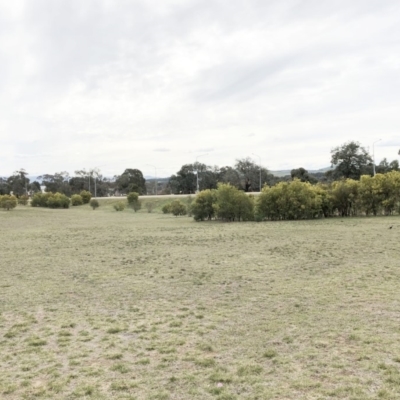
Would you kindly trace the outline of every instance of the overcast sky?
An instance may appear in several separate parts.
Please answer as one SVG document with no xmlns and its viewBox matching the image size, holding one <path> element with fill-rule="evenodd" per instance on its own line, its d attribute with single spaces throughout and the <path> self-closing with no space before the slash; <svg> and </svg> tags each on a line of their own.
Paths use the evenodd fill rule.
<svg viewBox="0 0 400 400">
<path fill-rule="evenodd" d="M 182 164 L 199 161 L 212 165 L 233 165 L 237 158 L 251 157 L 271 170 L 299 167 L 314 169 L 329 166 L 331 148 L 350 140 L 359 141 L 372 152 L 372 142 L 383 139 L 375 145 L 376 162 L 385 157 L 394 160 L 400 147 L 400 4 L 399 0 L 148 0 L 0 0 L 0 175 L 6 176 L 23 167 L 32 175 L 97 167 L 106 175 L 121 174 L 125 168 L 140 168 L 145 175 L 154 175 L 154 165 L 159 176 L 167 176 L 177 171 Z"/>
</svg>

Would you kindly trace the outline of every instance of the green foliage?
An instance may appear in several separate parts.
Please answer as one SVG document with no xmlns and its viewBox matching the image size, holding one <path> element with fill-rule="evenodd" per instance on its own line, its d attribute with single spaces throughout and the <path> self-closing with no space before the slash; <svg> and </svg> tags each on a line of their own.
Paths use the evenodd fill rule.
<svg viewBox="0 0 400 400">
<path fill-rule="evenodd" d="M 216 201 L 216 195 L 215 190 L 209 190 L 209 189 L 200 192 L 196 197 L 194 201 L 191 205 L 191 212 L 193 216 L 196 221 L 202 221 L 206 219 L 211 220 L 214 216 L 214 204 Z"/>
<path fill-rule="evenodd" d="M 359 208 L 359 182 L 355 180 L 351 179 L 345 179 L 347 180 L 336 181 L 331 184 L 330 190 L 333 200 L 334 209 L 336 209 L 341 216 L 346 216 L 357 215 Z"/>
<path fill-rule="evenodd" d="M 114 209 L 117 211 L 123 211 L 125 208 L 125 203 L 121 201 L 113 205 Z"/>
<path fill-rule="evenodd" d="M 214 217 L 228 221 L 254 220 L 259 221 L 267 219 L 272 220 L 294 220 L 336 216 L 375 215 L 384 213 L 390 215 L 396 212 L 400 214 L 400 171 L 392 171 L 385 174 L 378 174 L 374 177 L 363 175 L 359 181 L 351 179 L 345 179 L 328 184 L 319 183 L 315 185 L 295 179 L 290 182 L 281 182 L 272 187 L 265 186 L 260 195 L 255 198 L 247 195 L 229 184 L 219 184 L 217 190 L 208 190 L 200 192 L 196 197 L 191 207 L 192 212 L 195 220 L 200 221 Z"/>
<path fill-rule="evenodd" d="M 71 200 L 71 205 L 74 206 L 79 206 L 83 204 L 84 204 L 82 196 L 80 195 L 74 194 L 76 195 L 72 195 Z"/>
<path fill-rule="evenodd" d="M 381 205 L 382 199 L 379 177 L 378 178 L 369 176 L 370 175 L 361 176 L 360 182 L 358 184 L 359 201 L 361 206 L 367 215 L 372 214 L 376 216 L 378 212 Z"/>
<path fill-rule="evenodd" d="M 70 203 L 70 199 L 66 195 L 59 193 L 54 193 L 48 192 L 46 193 L 36 193 L 33 197 L 31 201 L 31 206 L 34 207 L 60 208 L 69 208 Z"/>
<path fill-rule="evenodd" d="M 136 212 L 141 209 L 141 203 L 139 199 L 139 194 L 136 192 L 130 192 L 127 197 L 128 206 L 134 210 Z"/>
<path fill-rule="evenodd" d="M 377 215 L 378 213 L 383 211 L 387 216 L 398 210 L 399 212 L 400 200 L 400 172 L 396 171 L 392 171 L 385 174 L 378 174 L 372 178 L 369 176 L 362 176 L 360 181 L 359 190 L 361 203 L 364 210 L 367 215 L 370 214 Z"/>
<path fill-rule="evenodd" d="M 92 195 L 89 191 L 83 190 L 80 193 L 80 195 L 83 201 L 83 204 L 88 204 L 90 202 Z"/>
<path fill-rule="evenodd" d="M 38 178 L 42 179 L 42 185 L 44 185 L 46 189 L 44 190 L 47 192 L 57 193 L 61 193 L 67 196 L 71 196 L 71 187 L 69 184 L 69 176 L 68 172 L 62 171 L 64 172 L 60 172 L 53 174 L 46 174 Z"/>
<path fill-rule="evenodd" d="M 0 208 L 2 208 L 8 211 L 16 207 L 17 205 L 17 199 L 15 196 L 5 194 L 7 195 L 0 196 Z"/>
<path fill-rule="evenodd" d="M 92 208 L 94 210 L 100 206 L 100 205 L 97 199 L 91 199 L 90 201 L 90 205 Z"/>
<path fill-rule="evenodd" d="M 216 200 L 214 206 L 215 214 L 220 218 L 224 220 L 230 221 L 234 221 L 235 217 L 235 195 L 238 189 L 233 186 L 229 184 L 219 184 L 216 194 Z"/>
<path fill-rule="evenodd" d="M 19 196 L 25 194 L 26 194 L 29 184 L 30 181 L 28 177 L 27 179 L 28 172 L 23 169 L 17 171 L 15 171 L 12 176 L 10 176 L 7 180 L 8 192 L 12 191 L 13 195 Z"/>
<path fill-rule="evenodd" d="M 272 187 L 264 187 L 260 195 L 257 200 L 257 210 L 258 214 L 265 218 L 273 220 L 293 220 L 320 217 L 322 210 L 321 188 L 317 188 L 307 182 L 302 182 L 296 178 L 293 182 L 282 182 Z"/>
<path fill-rule="evenodd" d="M 171 213 L 176 216 L 182 215 L 186 215 L 187 214 L 187 210 L 185 205 L 181 202 L 178 200 L 173 200 L 170 205 L 171 209 Z"/>
<path fill-rule="evenodd" d="M 135 192 L 139 193 L 140 195 L 146 193 L 145 180 L 141 171 L 137 169 L 127 169 L 117 178 L 116 182 L 118 190 L 122 193 L 126 193 Z"/>
<path fill-rule="evenodd" d="M 192 213 L 193 197 L 191 196 L 187 196 L 187 202 L 186 206 L 187 210 L 187 215 L 190 217 L 192 217 Z"/>
<path fill-rule="evenodd" d="M 18 204 L 20 205 L 24 205 L 24 206 L 28 204 L 29 200 L 29 196 L 25 194 L 21 196 L 18 199 Z"/>
<path fill-rule="evenodd" d="M 309 173 L 307 170 L 301 167 L 302 168 L 292 169 L 291 172 L 291 176 L 292 180 L 297 179 L 298 179 L 302 182 L 309 182 L 314 184 L 317 183 L 317 179 L 311 175 Z"/>
<path fill-rule="evenodd" d="M 366 149 L 361 146 L 360 143 L 351 141 L 335 148 L 331 149 L 331 164 L 336 167 L 334 171 L 334 176 L 337 178 L 349 178 L 357 180 L 362 176 L 360 175 L 368 173 L 372 162 L 372 158 Z"/>
<path fill-rule="evenodd" d="M 131 204 L 138 201 L 139 197 L 139 194 L 136 192 L 130 192 L 127 196 L 128 205 L 129 204 Z"/>
<path fill-rule="evenodd" d="M 162 212 L 165 214 L 167 214 L 171 213 L 171 203 L 169 203 L 165 204 L 162 208 Z"/>
<path fill-rule="evenodd" d="M 148 212 L 149 213 L 151 213 L 153 211 L 154 207 L 154 203 L 152 202 L 147 202 L 145 205 Z"/>
<path fill-rule="evenodd" d="M 245 221 L 254 219 L 254 198 L 245 194 L 244 192 L 229 184 L 224 184 L 220 183 L 215 193 L 215 203 L 213 207 L 218 218 L 228 221 Z"/>
</svg>

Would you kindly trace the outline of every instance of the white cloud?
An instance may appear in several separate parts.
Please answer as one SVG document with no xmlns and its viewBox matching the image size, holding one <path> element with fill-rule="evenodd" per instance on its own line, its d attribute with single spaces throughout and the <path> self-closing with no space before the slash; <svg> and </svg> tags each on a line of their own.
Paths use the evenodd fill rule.
<svg viewBox="0 0 400 400">
<path fill-rule="evenodd" d="M 202 153 L 208 153 L 207 164 L 232 165 L 235 159 L 260 154 L 264 165 L 272 169 L 299 167 L 317 168 L 329 165 L 331 148 L 349 140 L 357 140 L 367 147 L 378 138 L 384 139 L 375 149 L 377 159 L 385 157 L 391 160 L 397 157 L 399 116 L 400 56 L 398 51 L 400 3 L 394 0 L 364 0 L 327 2 L 290 0 L 286 2 L 253 0 L 246 1 L 158 0 L 145 1 L 51 0 L 0 2 L 0 175 L 6 175 L 23 166 L 33 175 L 100 165 L 104 173 L 119 173 L 128 167 L 146 169 L 150 163 L 170 174 Z"/>
</svg>

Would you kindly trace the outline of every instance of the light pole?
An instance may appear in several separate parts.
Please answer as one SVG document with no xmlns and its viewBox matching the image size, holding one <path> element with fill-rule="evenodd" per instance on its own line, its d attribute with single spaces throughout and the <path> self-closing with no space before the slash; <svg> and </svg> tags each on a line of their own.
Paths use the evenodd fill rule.
<svg viewBox="0 0 400 400">
<path fill-rule="evenodd" d="M 203 154 L 196 157 L 196 168 L 197 168 L 196 173 L 196 186 L 197 190 L 196 193 L 200 192 L 199 191 L 199 178 L 198 180 L 199 175 L 198 164 L 197 166 L 198 161 L 197 160 L 201 157 L 206 156 L 209 154 L 207 153 L 205 154 Z"/>
<path fill-rule="evenodd" d="M 262 182 L 261 184 L 261 157 L 258 155 L 254 153 L 251 153 L 254 155 L 258 157 L 259 157 L 259 189 L 260 187 L 259 191 L 261 192 L 262 187 L 261 186 Z"/>
<path fill-rule="evenodd" d="M 377 143 L 382 140 L 380 139 L 374 142 L 373 143 L 373 176 L 377 175 L 376 174 L 375 167 L 375 153 L 374 151 L 375 143 Z"/>
<path fill-rule="evenodd" d="M 157 189 L 157 169 L 154 165 L 148 164 L 146 165 L 153 167 L 155 170 L 155 195 L 157 195 L 158 194 Z"/>
</svg>

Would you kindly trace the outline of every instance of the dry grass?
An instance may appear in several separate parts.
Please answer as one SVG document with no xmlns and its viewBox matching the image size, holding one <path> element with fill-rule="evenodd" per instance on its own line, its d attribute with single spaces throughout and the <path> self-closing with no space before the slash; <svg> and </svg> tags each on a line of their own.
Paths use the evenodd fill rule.
<svg viewBox="0 0 400 400">
<path fill-rule="evenodd" d="M 114 212 L 109 201 L 94 212 L 85 206 L 68 210 L 18 208 L 11 212 L 0 212 L 0 398 L 5 399 L 71 399 L 76 398 L 113 399 L 400 399 L 400 249 L 400 221 L 399 217 L 264 223 L 196 223 L 186 217 L 177 218 L 156 213 Z"/>
</svg>

